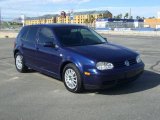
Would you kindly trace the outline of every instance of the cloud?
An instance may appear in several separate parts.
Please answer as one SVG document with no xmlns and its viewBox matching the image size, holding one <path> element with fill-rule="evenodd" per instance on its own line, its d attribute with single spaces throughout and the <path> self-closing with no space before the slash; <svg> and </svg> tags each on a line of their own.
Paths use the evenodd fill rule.
<svg viewBox="0 0 160 120">
<path fill-rule="evenodd" d="M 21 15 L 21 14 L 25 14 L 27 16 L 37 16 L 47 14 L 61 14 L 59 13 L 63 10 L 67 12 L 71 10 L 72 9 L 76 12 L 80 11 L 99 10 L 109 10 L 112 14 L 113 12 L 113 16 L 115 16 L 120 13 L 125 14 L 125 13 L 130 11 L 130 8 L 131 8 L 132 12 L 132 16 L 136 17 L 137 16 L 142 16 L 146 17 L 157 16 L 157 11 L 160 11 L 160 6 L 151 6 L 131 7 L 122 7 L 107 6 L 107 8 L 104 4 L 104 6 L 97 5 L 91 6 L 94 4 L 90 4 L 91 2 L 98 1 L 99 0 L 33 0 L 0 0 L 0 6 L 2 9 L 2 17 L 5 18 L 5 17 L 14 18 Z"/>
<path fill-rule="evenodd" d="M 34 0 L 34 3 L 33 1 L 33 0 L 22 0 L 24 1 L 20 0 L 0 0 L 1 3 L 15 3 L 19 4 L 24 3 L 33 3 L 33 4 L 36 3 L 44 3 L 42 4 L 47 3 L 45 4 L 49 3 L 60 4 L 65 4 L 70 3 L 79 4 L 89 2 L 92 0 L 44 0 L 38 1 L 40 0 Z"/>
<path fill-rule="evenodd" d="M 83 3 L 91 1 L 92 0 L 46 0 L 54 3 L 63 3 L 67 2 L 72 3 Z"/>
<path fill-rule="evenodd" d="M 27 16 L 37 16 L 47 14 L 59 14 L 62 9 L 66 11 L 70 11 L 68 10 L 72 9 L 72 6 L 80 5 L 87 2 L 89 2 L 92 0 L 40 0 L 42 1 L 36 0 L 4 0 L 0 0 L 0 6 L 2 9 L 2 17 L 5 18 L 12 18 L 22 15 L 20 14 L 25 14 Z"/>
</svg>

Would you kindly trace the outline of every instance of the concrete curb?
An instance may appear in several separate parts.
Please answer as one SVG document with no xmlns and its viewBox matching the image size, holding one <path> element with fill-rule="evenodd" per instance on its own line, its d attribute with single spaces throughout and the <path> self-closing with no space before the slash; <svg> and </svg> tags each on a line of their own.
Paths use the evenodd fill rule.
<svg viewBox="0 0 160 120">
<path fill-rule="evenodd" d="M 95 30 L 99 33 L 102 34 L 115 35 L 125 35 L 129 36 L 127 35 L 138 36 L 152 36 L 150 37 L 154 36 L 152 37 L 160 36 L 160 31 L 142 31 L 144 32 L 140 31 L 103 31 Z"/>
<path fill-rule="evenodd" d="M 137 31 L 98 31 L 97 29 L 97 32 L 101 34 L 114 35 L 122 35 L 127 36 L 125 35 L 129 36 L 127 35 L 136 36 L 148 36 L 152 37 L 153 35 L 153 37 L 160 36 L 160 31 L 147 31 L 143 32 Z M 7 32 L 1 31 L 0 32 L 0 38 L 16 38 L 18 34 L 18 32 L 6 31 Z"/>
</svg>

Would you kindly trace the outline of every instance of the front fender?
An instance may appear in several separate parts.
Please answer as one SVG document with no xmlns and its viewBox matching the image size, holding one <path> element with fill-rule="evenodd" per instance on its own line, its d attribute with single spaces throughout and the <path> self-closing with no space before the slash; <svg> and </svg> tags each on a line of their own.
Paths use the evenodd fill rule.
<svg viewBox="0 0 160 120">
<path fill-rule="evenodd" d="M 71 63 L 72 63 L 78 68 L 81 73 L 83 73 L 83 66 L 81 62 L 77 59 L 72 57 L 66 57 L 68 58 L 64 58 L 62 61 L 61 66 L 60 64 L 60 69 L 59 69 L 61 74 L 62 70 L 66 64 Z"/>
</svg>

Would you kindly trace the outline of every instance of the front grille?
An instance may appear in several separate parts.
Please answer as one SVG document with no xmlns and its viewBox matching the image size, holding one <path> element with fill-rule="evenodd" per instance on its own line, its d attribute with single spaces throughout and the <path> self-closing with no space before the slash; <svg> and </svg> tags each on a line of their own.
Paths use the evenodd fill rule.
<svg viewBox="0 0 160 120">
<path fill-rule="evenodd" d="M 125 61 L 120 61 L 122 62 L 117 62 L 113 63 L 115 68 L 125 67 L 126 65 L 125 66 Z M 129 62 L 129 66 L 131 66 L 135 64 L 137 64 L 136 59 L 129 59 L 128 62 Z"/>
</svg>

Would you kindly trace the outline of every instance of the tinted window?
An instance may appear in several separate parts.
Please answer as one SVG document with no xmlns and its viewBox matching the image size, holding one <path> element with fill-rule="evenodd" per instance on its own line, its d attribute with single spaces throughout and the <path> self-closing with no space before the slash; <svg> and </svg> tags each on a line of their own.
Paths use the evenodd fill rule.
<svg viewBox="0 0 160 120">
<path fill-rule="evenodd" d="M 101 44 L 107 42 L 102 38 L 104 37 L 102 37 L 94 31 L 88 28 L 84 27 L 69 27 L 65 28 L 67 27 L 63 28 L 63 27 L 61 28 L 55 28 L 54 30 L 55 34 L 60 41 L 62 45 L 67 46 L 81 46 L 88 45 Z"/>
<path fill-rule="evenodd" d="M 18 39 L 25 40 L 29 29 L 28 27 L 24 27 L 23 29 L 22 27 L 22 31 L 21 29 L 19 36 L 18 34 Z"/>
<path fill-rule="evenodd" d="M 38 29 L 38 27 L 30 27 L 27 35 L 26 41 L 33 43 L 35 42 Z"/>
<path fill-rule="evenodd" d="M 41 44 L 42 44 L 46 42 L 54 42 L 54 36 L 53 31 L 49 28 L 41 28 L 39 32 L 39 38 L 38 43 Z"/>
<path fill-rule="evenodd" d="M 99 41 L 101 38 L 92 34 L 94 33 L 87 29 L 81 29 L 80 33 L 82 34 L 84 40 L 88 40 L 89 41 L 90 39 L 90 42 L 94 43 Z"/>
</svg>

